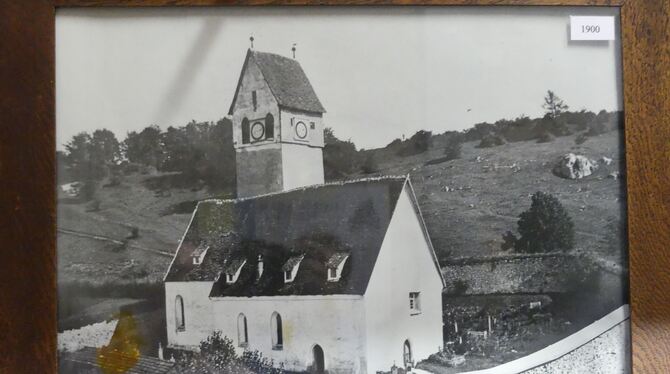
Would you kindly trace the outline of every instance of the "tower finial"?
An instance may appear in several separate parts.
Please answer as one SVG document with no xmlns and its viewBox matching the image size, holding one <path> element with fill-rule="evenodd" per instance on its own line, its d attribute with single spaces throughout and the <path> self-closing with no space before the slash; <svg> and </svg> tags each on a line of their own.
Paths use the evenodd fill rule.
<svg viewBox="0 0 670 374">
<path fill-rule="evenodd" d="M 252 50 L 254 47 L 254 43 L 253 45 L 254 39 L 253 35 L 252 37 L 251 35 L 249 39 L 250 41 L 250 46 Z"/>
<path fill-rule="evenodd" d="M 292 50 L 293 57 L 295 60 L 295 56 L 296 48 L 297 43 L 293 43 Z"/>
</svg>

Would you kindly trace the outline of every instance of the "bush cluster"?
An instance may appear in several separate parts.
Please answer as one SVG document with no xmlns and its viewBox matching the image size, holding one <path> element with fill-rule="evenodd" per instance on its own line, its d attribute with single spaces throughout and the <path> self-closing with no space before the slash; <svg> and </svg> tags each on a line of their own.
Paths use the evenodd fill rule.
<svg viewBox="0 0 670 374">
<path fill-rule="evenodd" d="M 123 176 L 134 171 L 146 172 L 150 169 L 169 172 L 181 172 L 190 182 L 202 180 L 210 187 L 227 190 L 234 190 L 236 183 L 235 153 L 233 145 L 231 120 L 223 119 L 215 123 L 193 121 L 182 127 L 169 127 L 165 132 L 156 126 L 150 126 L 140 131 L 129 132 L 123 141 L 119 142 L 111 131 L 105 129 L 93 131 L 92 136 L 85 132 L 75 135 L 65 146 L 65 152 L 58 152 L 59 172 L 59 181 L 74 180 L 83 181 L 85 187 L 81 192 L 81 197 L 86 200 L 92 199 L 100 181 L 108 177 L 110 181 L 104 186 L 111 187 L 121 184 Z"/>
<path fill-rule="evenodd" d="M 432 132 L 424 130 L 418 130 L 413 136 L 406 140 L 401 142 L 398 147 L 397 154 L 404 157 L 419 154 L 427 151 L 431 144 L 432 138 Z"/>
<path fill-rule="evenodd" d="M 216 331 L 200 343 L 199 352 L 195 353 L 191 352 L 182 352 L 178 355 L 176 368 L 177 372 L 182 373 L 215 374 L 219 373 L 242 374 L 284 374 L 283 365 L 275 368 L 273 360 L 267 358 L 257 351 L 246 351 L 240 356 L 237 355 L 232 339 L 222 335 L 220 331 Z"/>
<path fill-rule="evenodd" d="M 516 252 L 529 253 L 540 253 L 556 251 L 564 251 L 574 248 L 574 225 L 570 216 L 557 198 L 550 194 L 537 191 L 532 197 L 531 207 L 520 214 L 518 224 L 519 239 L 510 230 L 504 234 L 501 248 L 505 250 L 513 248 Z"/>
</svg>

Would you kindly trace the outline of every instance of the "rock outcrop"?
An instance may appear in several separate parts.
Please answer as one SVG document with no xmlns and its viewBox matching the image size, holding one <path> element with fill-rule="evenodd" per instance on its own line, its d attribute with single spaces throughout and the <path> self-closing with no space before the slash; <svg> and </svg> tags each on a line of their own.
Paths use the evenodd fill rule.
<svg viewBox="0 0 670 374">
<path fill-rule="evenodd" d="M 585 156 L 568 153 L 561 157 L 558 161 L 553 170 L 554 174 L 560 177 L 568 179 L 580 179 L 590 175 L 598 168 L 597 162 L 591 160 Z"/>
</svg>

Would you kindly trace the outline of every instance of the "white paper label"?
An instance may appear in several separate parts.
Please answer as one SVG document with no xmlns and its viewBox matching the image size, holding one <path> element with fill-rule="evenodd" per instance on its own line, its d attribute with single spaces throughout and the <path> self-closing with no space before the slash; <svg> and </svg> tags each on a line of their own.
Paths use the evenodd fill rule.
<svg viewBox="0 0 670 374">
<path fill-rule="evenodd" d="M 615 21 L 613 16 L 570 16 L 570 30 L 571 40 L 615 40 L 614 20 Z"/>
</svg>

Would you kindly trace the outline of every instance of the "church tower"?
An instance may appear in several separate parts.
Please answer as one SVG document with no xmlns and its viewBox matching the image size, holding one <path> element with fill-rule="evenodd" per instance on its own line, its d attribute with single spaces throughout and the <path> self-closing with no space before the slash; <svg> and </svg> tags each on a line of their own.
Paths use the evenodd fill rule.
<svg viewBox="0 0 670 374">
<path fill-rule="evenodd" d="M 248 49 L 234 97 L 228 113 L 232 117 L 234 146 L 236 151 L 237 189 L 237 197 L 246 197 L 275 192 L 285 191 L 294 188 L 324 183 L 323 157 L 324 137 L 323 114 L 325 110 L 297 60 L 274 54 L 259 52 Z"/>
</svg>

